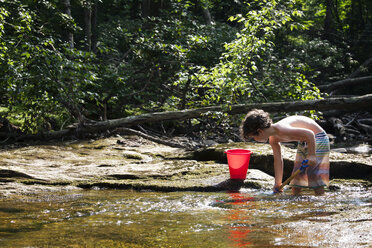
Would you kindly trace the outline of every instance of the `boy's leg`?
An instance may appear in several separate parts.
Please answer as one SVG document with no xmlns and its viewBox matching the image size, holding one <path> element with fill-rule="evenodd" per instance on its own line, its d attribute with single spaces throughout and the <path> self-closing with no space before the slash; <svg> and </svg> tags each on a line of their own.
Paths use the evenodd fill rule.
<svg viewBox="0 0 372 248">
<path fill-rule="evenodd" d="M 292 194 L 295 195 L 299 195 L 301 191 L 301 188 L 297 187 L 292 187 Z"/>
<path fill-rule="evenodd" d="M 316 196 L 319 196 L 324 195 L 325 192 L 324 187 L 318 187 L 314 189 L 314 192 Z"/>
<path fill-rule="evenodd" d="M 300 173 L 290 182 L 290 186 L 292 186 L 292 194 L 295 195 L 299 195 L 301 192 L 301 187 L 296 187 L 296 185 L 299 186 L 307 186 L 307 174 L 305 173 Z M 302 163 L 306 156 L 304 152 L 304 148 L 305 149 L 302 144 L 299 144 L 297 153 L 296 153 L 293 170 L 292 173 L 293 173 L 298 169 L 301 167 Z"/>
<path fill-rule="evenodd" d="M 316 166 L 309 177 L 309 186 L 315 186 L 314 190 L 314 194 L 318 196 L 324 195 L 325 191 L 324 185 L 329 185 L 329 158 L 330 146 L 328 136 L 324 133 L 319 133 L 315 135 L 316 141 L 316 148 L 317 164 Z M 309 173 L 309 168 L 308 171 Z"/>
</svg>

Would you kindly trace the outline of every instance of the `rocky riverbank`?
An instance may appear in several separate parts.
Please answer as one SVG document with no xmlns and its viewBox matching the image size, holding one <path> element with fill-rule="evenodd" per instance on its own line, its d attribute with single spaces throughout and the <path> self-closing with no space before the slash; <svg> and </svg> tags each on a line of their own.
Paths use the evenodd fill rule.
<svg viewBox="0 0 372 248">
<path fill-rule="evenodd" d="M 126 136 L 124 137 L 112 137 L 98 140 L 35 144 L 16 148 L 4 148 L 0 150 L 0 197 L 9 197 L 13 195 L 34 193 L 40 191 L 56 191 L 80 188 L 88 189 L 95 188 L 127 189 L 161 191 L 215 191 L 244 188 L 252 188 L 270 190 L 273 183 L 272 152 L 268 144 L 240 143 L 220 144 L 197 150 L 189 150 L 181 148 L 174 148 L 164 145 L 157 144 L 136 136 Z M 333 188 L 338 188 L 345 183 L 361 183 L 366 187 L 372 187 L 372 162 L 371 155 L 347 154 L 331 152 L 331 175 Z M 244 182 L 229 180 L 229 172 L 224 150 L 232 148 L 245 148 L 253 151 L 247 178 Z M 288 147 L 283 147 L 283 154 L 285 165 L 285 178 L 290 174 L 295 153 L 295 149 Z"/>
</svg>

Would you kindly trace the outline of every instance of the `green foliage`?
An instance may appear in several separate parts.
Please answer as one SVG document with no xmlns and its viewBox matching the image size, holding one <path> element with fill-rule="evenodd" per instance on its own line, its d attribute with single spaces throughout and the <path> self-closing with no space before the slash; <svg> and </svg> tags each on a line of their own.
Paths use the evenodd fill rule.
<svg viewBox="0 0 372 248">
<path fill-rule="evenodd" d="M 280 49 L 275 46 L 279 42 L 275 40 L 276 34 L 282 30 L 288 33 L 290 29 L 305 29 L 309 27 L 293 21 L 293 16 L 299 16 L 303 14 L 294 8 L 290 1 L 286 2 L 266 1 L 258 1 L 251 5 L 251 10 L 244 16 L 239 14 L 228 19 L 242 24 L 242 28 L 237 34 L 237 38 L 231 42 L 225 44 L 225 50 L 220 63 L 211 68 L 199 67 L 198 73 L 181 77 L 177 84 L 187 84 L 190 79 L 196 91 L 188 95 L 190 106 L 199 105 L 224 104 L 228 105 L 238 103 L 289 100 L 304 100 L 318 98 L 320 93 L 315 86 L 307 80 L 304 73 L 309 70 L 307 65 L 293 57 L 281 56 Z M 202 96 L 200 90 L 204 91 Z"/>
<path fill-rule="evenodd" d="M 2 115 L 17 122 L 24 131 L 35 133 L 47 129 L 59 129 L 72 122 L 83 122 L 85 118 L 99 120 L 106 117 L 110 119 L 146 112 L 190 108 L 220 104 L 229 105 L 239 103 L 291 100 L 303 100 L 319 98 L 320 94 L 314 83 L 331 81 L 344 78 L 357 67 L 359 61 L 370 55 L 364 43 L 358 41 L 371 17 L 370 5 L 363 1 L 354 2 L 349 0 L 338 1 L 335 33 L 339 39 L 324 39 L 322 35 L 327 6 L 314 0 L 301 0 L 227 1 L 217 0 L 185 1 L 181 0 L 149 1 L 153 8 L 145 16 L 142 1 L 130 0 L 100 1 L 71 1 L 71 16 L 66 13 L 63 1 L 49 0 L 0 0 L 0 107 L 8 109 Z M 86 13 L 92 12 L 97 4 L 96 26 L 94 30 L 96 50 L 92 52 L 86 49 Z M 220 120 L 219 125 L 228 127 L 227 114 L 219 113 L 210 116 Z M 212 24 L 208 26 L 204 16 L 208 11 L 212 18 Z M 67 35 L 74 35 L 74 48 L 67 39 Z M 200 125 L 213 127 L 213 123 L 198 121 Z M 364 7 L 361 16 L 354 15 L 359 7 Z"/>
<path fill-rule="evenodd" d="M 299 41 L 297 37 L 287 36 L 288 42 L 285 47 L 285 51 L 290 51 L 285 54 L 291 57 L 295 58 L 299 61 L 305 61 L 308 70 L 304 73 L 309 80 L 315 82 L 326 82 L 330 80 L 342 80 L 345 76 L 345 72 L 350 71 L 357 65 L 357 62 L 352 55 L 345 47 L 338 47 L 325 40 L 317 38 L 305 42 Z"/>
<path fill-rule="evenodd" d="M 2 79 L 5 86 L 3 90 L 11 114 L 17 112 L 24 131 L 39 132 L 45 125 L 52 114 L 56 113 L 59 118 L 77 118 L 82 108 L 78 106 L 89 93 L 81 90 L 92 82 L 94 72 L 93 67 L 89 63 L 90 56 L 80 51 L 70 50 L 54 36 L 54 30 L 45 27 L 36 11 L 29 6 L 23 6 L 19 1 L 5 1 L 9 15 L 5 15 L 3 33 L 4 40 L 1 52 L 2 61 L 1 68 L 3 75 Z M 61 13 L 55 12 L 56 17 Z"/>
<path fill-rule="evenodd" d="M 101 52 L 100 56 L 109 57 L 116 60 L 111 63 L 112 68 L 120 68 L 119 72 L 123 73 L 123 80 L 125 87 L 119 86 L 113 92 L 122 92 L 115 96 L 111 105 L 116 106 L 124 106 L 124 109 L 117 109 L 110 114 L 121 113 L 126 108 L 134 108 L 141 107 L 143 111 L 160 110 L 159 108 L 172 109 L 180 107 L 177 103 L 169 102 L 170 96 L 181 97 L 187 89 L 173 85 L 173 82 L 184 69 L 188 69 L 194 65 L 212 66 L 216 63 L 223 50 L 223 43 L 232 40 L 234 29 L 225 24 L 214 26 L 207 26 L 200 23 L 199 17 L 193 15 L 191 11 L 193 4 L 174 1 L 169 9 L 164 9 L 160 16 L 149 17 L 141 23 L 137 20 L 124 20 L 120 18 L 114 19 L 101 27 L 106 31 L 101 38 L 99 48 Z M 111 89 L 115 80 L 111 80 L 109 84 Z M 104 73 L 108 76 L 113 74 Z"/>
</svg>

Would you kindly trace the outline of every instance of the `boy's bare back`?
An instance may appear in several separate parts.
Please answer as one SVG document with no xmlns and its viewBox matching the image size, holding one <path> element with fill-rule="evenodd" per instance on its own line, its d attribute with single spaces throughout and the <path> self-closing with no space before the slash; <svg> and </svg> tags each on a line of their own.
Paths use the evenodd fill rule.
<svg viewBox="0 0 372 248">
<path fill-rule="evenodd" d="M 272 125 L 276 130 L 277 131 L 275 137 L 281 141 L 302 141 L 301 137 L 297 138 L 293 136 L 296 136 L 294 131 L 300 129 L 310 130 L 311 131 L 315 134 L 319 133 L 324 131 L 315 121 L 307 117 L 303 116 L 291 116 L 283 119 Z"/>
</svg>

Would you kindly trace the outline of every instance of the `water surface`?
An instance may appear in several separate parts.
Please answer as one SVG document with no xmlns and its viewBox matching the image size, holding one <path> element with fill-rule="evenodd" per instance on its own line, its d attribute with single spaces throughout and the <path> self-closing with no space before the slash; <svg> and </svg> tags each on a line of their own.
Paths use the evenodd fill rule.
<svg viewBox="0 0 372 248">
<path fill-rule="evenodd" d="M 55 193 L 43 193 L 0 200 L 0 247 L 372 247 L 372 193 L 360 187 L 348 187 L 336 192 L 328 192 L 326 196 L 314 197 L 309 193 L 299 197 L 293 197 L 288 194 L 274 195 L 269 192 L 254 190 L 242 190 L 238 192 L 174 192 L 170 193 L 152 192 L 141 192 L 126 190 L 83 190 Z"/>
</svg>

